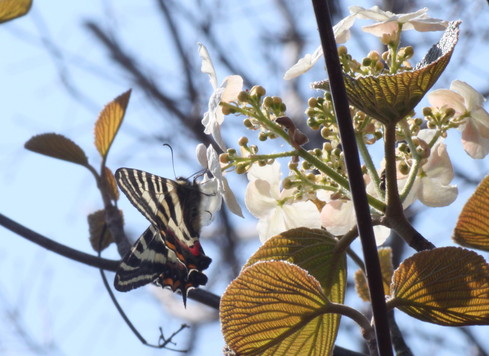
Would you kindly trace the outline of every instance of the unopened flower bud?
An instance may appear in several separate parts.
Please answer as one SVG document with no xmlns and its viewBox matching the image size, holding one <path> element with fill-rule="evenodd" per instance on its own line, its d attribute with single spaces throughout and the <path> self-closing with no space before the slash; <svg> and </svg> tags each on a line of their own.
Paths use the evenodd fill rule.
<svg viewBox="0 0 489 356">
<path fill-rule="evenodd" d="M 372 64 L 372 60 L 370 58 L 366 57 L 364 59 L 363 57 L 362 64 L 363 66 L 368 67 Z"/>
<path fill-rule="evenodd" d="M 244 126 L 247 128 L 253 128 L 253 124 L 249 118 L 245 118 L 243 121 Z"/>
<path fill-rule="evenodd" d="M 343 46 L 339 46 L 338 49 L 338 54 L 339 56 L 346 55 L 348 52 L 347 47 Z"/>
<path fill-rule="evenodd" d="M 266 136 L 268 136 L 267 133 L 266 133 L 262 131 L 262 132 L 259 133 L 258 138 L 261 141 L 266 141 L 268 137 Z"/>
<path fill-rule="evenodd" d="M 244 164 L 239 164 L 237 165 L 235 170 L 237 174 L 243 174 L 247 172 L 247 164 L 242 163 Z"/>
<path fill-rule="evenodd" d="M 236 149 L 232 148 L 228 148 L 227 151 L 227 152 L 230 156 L 234 156 L 236 153 Z"/>
<path fill-rule="evenodd" d="M 223 153 L 219 155 L 219 159 L 220 163 L 226 164 L 230 162 L 229 154 L 227 153 Z"/>
<path fill-rule="evenodd" d="M 265 95 L 266 94 L 266 90 L 262 86 L 256 85 L 255 86 L 254 85 L 250 91 L 250 95 L 253 96 L 261 97 Z"/>
<path fill-rule="evenodd" d="M 373 61 L 379 61 L 380 57 L 380 55 L 378 51 L 373 50 L 369 52 L 367 56 L 369 58 Z"/>
<path fill-rule="evenodd" d="M 277 96 L 273 96 L 272 99 L 273 99 L 273 103 L 274 105 L 278 105 L 282 103 L 282 99 L 281 98 Z"/>
<path fill-rule="evenodd" d="M 317 106 L 318 102 L 317 98 L 313 97 L 311 97 L 310 99 L 309 97 L 308 104 L 309 108 L 313 108 Z"/>
<path fill-rule="evenodd" d="M 247 137 L 243 136 L 238 140 L 238 145 L 241 146 L 246 146 L 248 143 L 249 142 Z"/>
<path fill-rule="evenodd" d="M 288 164 L 289 171 L 290 170 L 292 171 L 297 169 L 298 165 L 298 163 L 293 161 L 290 161 Z"/>
<path fill-rule="evenodd" d="M 268 108 L 272 106 L 273 105 L 273 101 L 272 97 L 268 96 L 266 96 L 263 100 L 263 106 L 266 108 Z"/>
<path fill-rule="evenodd" d="M 282 183 L 282 187 L 285 189 L 289 189 L 293 187 L 293 184 L 290 178 L 291 177 L 287 177 L 283 179 Z"/>
<path fill-rule="evenodd" d="M 246 103 L 249 101 L 249 93 L 246 91 L 242 91 L 238 94 L 237 98 L 239 102 Z"/>
<path fill-rule="evenodd" d="M 445 113 L 446 117 L 450 118 L 454 116 L 456 112 L 453 108 L 449 107 L 448 107 L 446 108 L 445 109 Z"/>
</svg>

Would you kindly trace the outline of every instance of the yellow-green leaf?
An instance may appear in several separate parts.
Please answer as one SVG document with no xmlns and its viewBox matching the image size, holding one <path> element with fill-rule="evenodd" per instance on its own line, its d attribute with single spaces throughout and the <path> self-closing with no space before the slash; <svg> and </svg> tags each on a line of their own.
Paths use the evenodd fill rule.
<svg viewBox="0 0 489 356">
<path fill-rule="evenodd" d="M 329 303 L 318 281 L 303 269 L 290 263 L 282 261 L 259 262 L 243 270 L 239 276 L 228 287 L 221 300 L 220 309 L 220 315 L 224 337 L 227 344 L 238 355 L 272 355 L 276 356 L 285 355 L 289 356 L 300 355 L 329 355 L 334 345 L 327 336 L 337 326 L 330 326 L 325 313 Z"/>
<path fill-rule="evenodd" d="M 391 279 L 393 274 L 392 255 L 392 250 L 389 246 L 385 248 L 379 248 L 378 252 L 383 282 L 383 286 L 385 295 L 389 295 Z M 365 301 L 370 301 L 369 289 L 368 288 L 367 283 L 364 272 L 360 269 L 355 272 L 354 278 L 356 290 L 361 299 Z"/>
<path fill-rule="evenodd" d="M 99 210 L 87 216 L 89 227 L 90 238 L 89 238 L 91 245 L 94 250 L 98 252 L 103 250 L 110 245 L 110 243 L 114 242 L 114 239 L 107 227 L 106 228 L 105 210 Z M 119 212 L 122 218 L 122 212 L 120 209 Z"/>
<path fill-rule="evenodd" d="M 131 93 L 130 89 L 106 105 L 99 115 L 99 117 L 95 125 L 95 146 L 102 157 L 106 157 L 107 154 L 124 117 Z"/>
<path fill-rule="evenodd" d="M 391 300 L 387 302 L 390 307 L 396 307 L 408 314 L 418 319 L 437 324 L 451 326 L 474 325 L 489 325 L 489 266 L 483 257 L 472 251 L 456 247 L 445 247 L 420 252 L 405 260 L 394 273 L 391 289 Z"/>
<path fill-rule="evenodd" d="M 465 205 L 460 215 L 455 229 L 453 238 L 455 242 L 463 246 L 489 251 L 489 176 L 486 176 L 469 199 Z"/>
<path fill-rule="evenodd" d="M 0 0 L 0 23 L 6 22 L 24 15 L 29 11 L 32 5 L 32 0 Z"/>
<path fill-rule="evenodd" d="M 335 250 L 337 240 L 330 234 L 324 230 L 304 228 L 295 228 L 273 237 L 266 241 L 246 263 L 245 267 L 249 266 L 259 261 L 281 260 L 290 262 L 304 269 L 318 280 L 323 288 L 323 291 L 330 301 L 337 303 L 343 303 L 344 301 L 346 282 L 346 255 Z M 331 328 L 327 336 L 329 343 L 334 343 L 339 325 L 341 316 L 338 314 L 328 314 L 323 317 Z"/>
<path fill-rule="evenodd" d="M 320 282 L 324 289 L 326 294 L 331 301 L 338 303 L 343 303 L 346 283 L 346 255 L 338 253 L 335 249 L 337 241 L 333 236 L 324 230 L 304 228 L 295 228 L 273 237 L 266 241 L 246 263 L 245 267 L 249 266 L 259 261 L 278 260 L 287 261 L 297 265 L 306 270 Z"/>
<path fill-rule="evenodd" d="M 458 39 L 460 21 L 450 23 L 440 41 L 432 47 L 423 60 L 411 71 L 407 71 L 391 74 L 372 75 L 355 78 L 345 74 L 344 78 L 347 95 L 350 103 L 362 111 L 385 124 L 398 122 L 411 112 L 427 92 L 437 80 L 448 64 Z M 313 87 L 328 90 L 329 84 L 325 82 L 313 83 Z"/>
<path fill-rule="evenodd" d="M 78 164 L 88 167 L 88 158 L 84 152 L 76 143 L 62 135 L 53 133 L 48 133 L 34 136 L 25 143 L 25 148 L 34 152 Z"/>
</svg>

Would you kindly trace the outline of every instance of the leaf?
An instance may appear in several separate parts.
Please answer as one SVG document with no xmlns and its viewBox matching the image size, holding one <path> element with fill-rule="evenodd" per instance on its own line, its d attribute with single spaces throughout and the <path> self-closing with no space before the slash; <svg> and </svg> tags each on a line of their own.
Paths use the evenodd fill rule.
<svg viewBox="0 0 489 356">
<path fill-rule="evenodd" d="M 398 122 L 411 112 L 444 71 L 450 59 L 458 39 L 460 21 L 450 22 L 450 24 L 439 42 L 433 46 L 422 61 L 411 71 L 406 71 L 394 74 L 383 74 L 376 76 L 363 76 L 355 78 L 345 74 L 344 78 L 347 95 L 350 103 L 362 111 L 385 124 Z M 329 84 L 325 82 L 313 83 L 313 88 L 324 89 L 328 90 Z"/>
<path fill-rule="evenodd" d="M 333 236 L 324 230 L 303 228 L 295 228 L 273 237 L 266 241 L 246 263 L 244 268 L 260 261 L 280 260 L 290 262 L 304 269 L 318 280 L 323 288 L 325 294 L 329 300 L 338 303 L 343 303 L 344 301 L 346 282 L 346 256 L 335 251 L 337 241 Z M 339 325 L 340 321 L 340 314 L 327 314 L 323 318 L 331 327 L 331 332 L 327 335 L 328 343 L 334 343 Z"/>
<path fill-rule="evenodd" d="M 0 0 L 0 23 L 3 23 L 25 15 L 30 9 L 32 5 L 32 0 Z"/>
<path fill-rule="evenodd" d="M 130 89 L 106 105 L 99 115 L 98 119 L 95 125 L 95 145 L 101 156 L 105 158 L 116 135 L 124 117 L 131 93 Z"/>
<path fill-rule="evenodd" d="M 460 245 L 480 249 L 485 251 L 489 251 L 489 176 L 486 176 L 477 188 L 473 195 L 469 199 L 463 208 L 454 231 L 453 240 Z"/>
<path fill-rule="evenodd" d="M 455 247 L 444 247 L 417 253 L 404 261 L 394 273 L 391 289 L 391 299 L 388 303 L 390 307 L 396 307 L 417 319 L 441 325 L 453 326 L 474 325 L 489 325 L 489 267 L 483 257 L 472 251 Z"/>
<path fill-rule="evenodd" d="M 385 248 L 379 248 L 378 252 L 381 268 L 382 277 L 383 281 L 383 286 L 385 295 L 389 295 L 391 279 L 393 274 L 392 255 L 392 250 L 389 246 Z M 355 288 L 358 294 L 362 300 L 367 302 L 370 301 L 370 297 L 369 290 L 365 276 L 364 272 L 360 269 L 355 272 L 354 281 L 355 279 Z"/>
<path fill-rule="evenodd" d="M 220 316 L 224 337 L 228 346 L 239 355 L 272 355 L 276 356 L 285 355 L 329 355 L 334 345 L 328 336 L 337 326 L 330 326 L 325 313 L 329 303 L 318 281 L 303 269 L 290 263 L 282 261 L 259 262 L 243 270 L 239 276 L 228 287 L 221 300 L 220 309 Z"/>
<path fill-rule="evenodd" d="M 117 201 L 119 198 L 119 191 L 114 175 L 110 169 L 108 167 L 104 166 L 104 172 L 102 176 L 103 179 L 105 180 L 109 195 L 112 200 Z"/>
<path fill-rule="evenodd" d="M 25 148 L 31 151 L 77 164 L 87 167 L 89 166 L 87 157 L 83 150 L 75 143 L 71 140 L 62 135 L 53 133 L 48 133 L 46 134 L 37 135 L 28 140 L 25 144 Z"/>
<path fill-rule="evenodd" d="M 103 250 L 111 244 L 115 240 L 106 226 L 106 221 L 105 217 L 106 215 L 105 210 L 99 210 L 87 216 L 89 228 L 90 237 L 89 238 L 91 245 L 94 250 L 98 252 Z M 119 213 L 122 217 L 122 212 L 120 209 Z"/>
<path fill-rule="evenodd" d="M 273 237 L 266 241 L 246 263 L 244 268 L 253 264 L 259 261 L 278 260 L 287 261 L 297 265 L 306 270 L 318 280 L 325 290 L 326 294 L 331 301 L 339 303 L 343 303 L 346 283 L 346 258 L 345 254 L 339 254 L 335 249 L 337 241 L 333 236 L 324 230 L 304 228 L 295 228 Z"/>
</svg>

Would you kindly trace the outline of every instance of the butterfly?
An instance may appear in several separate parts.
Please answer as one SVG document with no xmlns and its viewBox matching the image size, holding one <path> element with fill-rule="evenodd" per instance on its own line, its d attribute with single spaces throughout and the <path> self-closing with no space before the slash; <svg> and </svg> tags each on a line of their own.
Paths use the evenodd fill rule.
<svg viewBox="0 0 489 356">
<path fill-rule="evenodd" d="M 188 290 L 206 284 L 208 278 L 201 272 L 208 267 L 211 260 L 204 252 L 199 241 L 200 225 L 200 206 L 203 194 L 200 190 L 199 185 L 186 179 L 180 178 L 175 181 L 157 176 L 140 170 L 127 168 L 120 168 L 114 173 L 117 184 L 133 205 L 148 219 L 151 224 L 136 242 L 130 251 L 123 259 L 116 273 L 114 284 L 115 288 L 120 291 L 128 291 L 152 282 L 175 291 L 180 290 L 185 305 Z"/>
</svg>

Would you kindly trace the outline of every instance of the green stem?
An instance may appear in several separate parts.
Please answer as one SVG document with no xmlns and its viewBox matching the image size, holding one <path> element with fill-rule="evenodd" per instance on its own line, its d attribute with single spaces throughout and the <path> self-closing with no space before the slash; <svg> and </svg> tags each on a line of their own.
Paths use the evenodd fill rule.
<svg viewBox="0 0 489 356">
<path fill-rule="evenodd" d="M 359 150 L 359 151 L 366 166 L 370 177 L 374 183 L 377 194 L 384 199 L 384 192 L 380 188 L 381 181 L 379 177 L 375 166 L 373 162 L 370 154 L 364 142 L 362 133 L 356 133 L 355 136 Z"/>
</svg>

